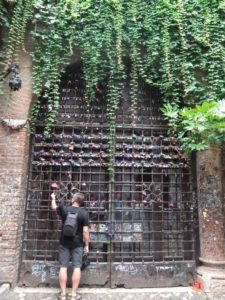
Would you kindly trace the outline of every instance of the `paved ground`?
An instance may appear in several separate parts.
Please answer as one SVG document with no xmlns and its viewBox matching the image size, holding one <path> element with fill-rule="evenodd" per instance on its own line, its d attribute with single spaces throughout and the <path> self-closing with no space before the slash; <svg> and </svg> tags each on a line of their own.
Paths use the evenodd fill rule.
<svg viewBox="0 0 225 300">
<path fill-rule="evenodd" d="M 179 288 L 168 288 L 146 289 L 113 289 L 95 288 L 85 288 L 79 289 L 79 292 L 82 296 L 82 300 L 145 300 L 225 300 L 225 293 L 216 294 L 212 295 L 201 292 L 195 292 L 190 288 L 177 287 Z M 53 288 L 16 288 L 13 290 L 8 289 L 4 294 L 0 295 L 0 300 L 57 300 L 57 296 L 58 290 Z M 67 299 L 69 300 L 70 290 L 68 290 L 68 295 Z"/>
</svg>

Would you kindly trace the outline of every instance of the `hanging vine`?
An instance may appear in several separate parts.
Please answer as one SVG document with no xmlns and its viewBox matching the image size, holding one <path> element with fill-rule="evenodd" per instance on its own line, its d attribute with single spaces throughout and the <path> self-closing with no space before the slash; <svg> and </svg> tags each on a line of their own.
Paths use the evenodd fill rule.
<svg viewBox="0 0 225 300">
<path fill-rule="evenodd" d="M 41 98 L 47 100 L 46 123 L 46 131 L 50 130 L 58 110 L 59 96 L 59 85 L 62 71 L 69 62 L 71 56 L 78 52 L 81 58 L 83 69 L 83 77 L 86 88 L 87 109 L 90 113 L 99 84 L 104 81 L 107 87 L 107 114 L 109 121 L 108 141 L 109 145 L 109 170 L 113 179 L 113 166 L 114 140 L 116 128 L 116 114 L 122 94 L 124 85 L 128 80 L 130 86 L 131 112 L 134 125 L 138 102 L 138 86 L 140 80 L 159 89 L 163 100 L 167 103 L 176 103 L 191 106 L 206 99 L 219 101 L 225 97 L 224 32 L 225 0 L 201 0 L 197 1 L 167 0 L 127 0 L 16 0 L 14 1 L 0 1 L 0 26 L 4 27 L 4 46 L 0 56 L 4 58 L 1 69 L 6 70 L 12 63 L 19 62 L 19 54 L 25 42 L 26 34 L 31 34 L 34 44 L 31 54 L 33 62 L 33 91 L 36 97 L 32 110 L 32 127 L 35 123 L 41 107 Z"/>
<path fill-rule="evenodd" d="M 12 63 L 13 62 L 18 62 L 18 56 L 22 46 L 24 42 L 26 26 L 31 17 L 33 13 L 34 5 L 34 0 L 27 1 L 19 0 L 18 0 L 16 4 L 12 18 L 7 40 L 6 45 L 6 50 L 4 64 L 4 70 L 6 70 Z"/>
</svg>

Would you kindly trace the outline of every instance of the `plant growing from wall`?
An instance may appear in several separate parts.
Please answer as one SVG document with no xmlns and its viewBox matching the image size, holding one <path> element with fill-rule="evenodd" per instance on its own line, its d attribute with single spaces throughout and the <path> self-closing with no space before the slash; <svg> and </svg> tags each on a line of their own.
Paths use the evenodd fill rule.
<svg viewBox="0 0 225 300">
<path fill-rule="evenodd" d="M 49 131 L 57 113 L 59 100 L 59 85 L 61 73 L 69 62 L 72 55 L 79 53 L 83 66 L 83 75 L 86 87 L 87 110 L 89 110 L 95 98 L 95 91 L 101 81 L 107 82 L 107 112 L 109 120 L 109 168 L 113 179 L 113 166 L 114 138 L 116 127 L 116 114 L 125 81 L 129 80 L 132 116 L 135 126 L 135 115 L 138 105 L 138 84 L 140 80 L 159 89 L 163 100 L 168 103 L 187 106 L 202 102 L 206 97 L 212 101 L 217 101 L 223 99 L 225 94 L 224 72 L 224 64 L 225 0 L 192 0 L 188 1 L 176 0 L 104 0 L 14 0 L 14 1 L 0 1 L 0 25 L 4 26 L 4 51 L 0 51 L 4 58 L 2 70 L 6 70 L 12 63 L 19 63 L 19 52 L 23 49 L 25 36 L 30 34 L 34 42 L 34 46 L 31 52 L 33 63 L 33 89 L 36 99 L 32 109 L 32 126 L 36 122 L 40 109 L 40 95 L 47 100 L 46 130 Z M 5 19 L 5 9 L 8 13 Z"/>
<path fill-rule="evenodd" d="M 177 135 L 182 144 L 182 148 L 184 149 L 187 154 L 189 154 L 193 151 L 205 150 L 211 145 L 215 144 L 222 141 L 225 141 L 225 99 L 220 101 L 210 101 L 212 102 L 203 101 L 203 103 L 192 108 L 186 107 L 179 109 L 177 105 L 165 104 L 162 110 L 164 116 L 168 119 L 172 132 Z"/>
</svg>

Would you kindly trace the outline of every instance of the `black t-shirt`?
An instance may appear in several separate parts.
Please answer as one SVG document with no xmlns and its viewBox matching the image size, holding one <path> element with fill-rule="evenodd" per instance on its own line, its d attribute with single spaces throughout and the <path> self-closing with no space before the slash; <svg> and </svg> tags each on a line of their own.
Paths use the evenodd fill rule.
<svg viewBox="0 0 225 300">
<path fill-rule="evenodd" d="M 84 208 L 80 208 L 72 206 L 67 206 L 60 204 L 57 209 L 57 214 L 61 217 L 62 223 L 64 223 L 68 212 L 77 213 L 78 213 L 78 227 L 77 232 L 74 238 L 69 237 L 65 237 L 61 231 L 60 244 L 68 248 L 72 248 L 83 247 L 83 227 L 85 226 L 89 226 L 88 214 L 86 210 Z"/>
</svg>

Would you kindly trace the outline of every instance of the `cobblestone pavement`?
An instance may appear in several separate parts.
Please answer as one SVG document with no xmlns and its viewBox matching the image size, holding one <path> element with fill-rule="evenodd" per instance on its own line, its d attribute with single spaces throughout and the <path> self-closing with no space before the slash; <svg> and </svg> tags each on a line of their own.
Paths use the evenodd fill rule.
<svg viewBox="0 0 225 300">
<path fill-rule="evenodd" d="M 225 293 L 216 294 L 212 295 L 201 292 L 195 292 L 190 288 L 176 288 L 140 289 L 119 289 L 111 290 L 113 289 L 86 288 L 82 288 L 78 291 L 82 296 L 82 300 L 144 300 L 210 300 L 225 300 Z M 57 300 L 58 290 L 53 288 L 16 288 L 13 290 L 11 290 L 1 298 L 0 295 L 0 300 Z M 68 290 L 68 295 L 67 299 L 70 300 L 70 290 Z"/>
</svg>

